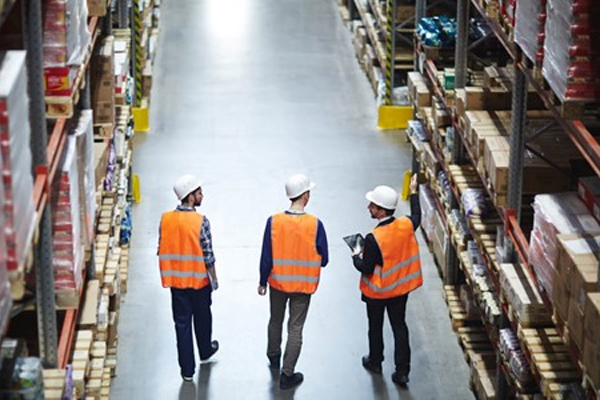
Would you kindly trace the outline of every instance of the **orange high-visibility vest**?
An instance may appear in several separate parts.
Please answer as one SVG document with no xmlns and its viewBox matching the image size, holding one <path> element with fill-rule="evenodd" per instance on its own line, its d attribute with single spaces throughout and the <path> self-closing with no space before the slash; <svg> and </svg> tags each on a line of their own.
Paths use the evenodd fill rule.
<svg viewBox="0 0 600 400">
<path fill-rule="evenodd" d="M 189 211 L 172 211 L 162 214 L 160 230 L 160 240 L 158 253 L 161 278 L 163 287 L 169 287 L 181 289 L 191 288 L 198 289 L 206 287 L 209 283 L 204 256 L 200 243 L 200 234 L 203 218 L 201 214 Z"/>
<path fill-rule="evenodd" d="M 419 249 L 411 220 L 405 217 L 396 219 L 389 224 L 374 228 L 373 233 L 382 254 L 383 266 L 377 265 L 373 273 L 369 275 L 361 275 L 360 288 L 365 297 L 376 299 L 385 299 L 400 296 L 410 292 L 421 286 L 423 282 L 420 262 Z"/>
<path fill-rule="evenodd" d="M 322 259 L 316 248 L 316 239 L 318 224 L 318 219 L 310 214 L 295 215 L 283 213 L 272 215 L 271 232 L 273 267 L 269 279 L 269 284 L 274 288 L 284 292 L 312 294 L 316 291 L 319 281 Z"/>
</svg>

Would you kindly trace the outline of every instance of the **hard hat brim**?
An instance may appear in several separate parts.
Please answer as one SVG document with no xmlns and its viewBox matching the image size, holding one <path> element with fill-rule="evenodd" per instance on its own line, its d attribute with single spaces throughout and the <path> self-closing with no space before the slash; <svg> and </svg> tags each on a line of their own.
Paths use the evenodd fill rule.
<svg viewBox="0 0 600 400">
<path fill-rule="evenodd" d="M 194 183 L 193 188 L 189 190 L 186 194 L 178 198 L 180 200 L 184 199 L 185 198 L 190 194 L 195 191 L 199 188 L 203 186 L 204 182 L 202 180 L 198 179 L 193 182 Z"/>
</svg>

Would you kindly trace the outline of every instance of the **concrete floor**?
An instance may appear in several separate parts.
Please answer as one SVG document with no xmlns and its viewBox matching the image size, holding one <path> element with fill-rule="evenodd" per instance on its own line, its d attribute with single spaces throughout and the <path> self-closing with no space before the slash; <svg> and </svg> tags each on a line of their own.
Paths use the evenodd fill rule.
<svg viewBox="0 0 600 400">
<path fill-rule="evenodd" d="M 408 316 L 413 354 L 411 381 L 408 390 L 398 388 L 389 378 L 393 370 L 393 344 L 390 326 L 385 322 L 386 357 L 383 376 L 373 376 L 362 368 L 360 358 L 367 352 L 366 313 L 358 288 L 359 275 L 352 266 L 348 250 L 340 237 L 357 231 L 368 232 L 374 225 L 367 211 L 364 193 L 379 183 L 400 187 L 403 172 L 410 167 L 410 149 L 399 132 L 376 131 L 376 107 L 372 92 L 355 59 L 349 33 L 340 20 L 335 0 L 164 0 L 161 9 L 161 31 L 154 77 L 150 133 L 136 136 L 134 170 L 141 178 L 142 202 L 134 208 L 134 228 L 128 289 L 120 316 L 117 376 L 112 387 L 113 399 L 471 399 L 468 387 L 468 369 L 450 326 L 437 272 L 426 246 L 421 245 L 426 284 L 409 298 Z M 287 207 L 283 184 L 289 174 L 305 171 L 317 183 L 307 210 L 323 220 L 330 240 L 330 264 L 323 272 L 320 288 L 313 297 L 304 333 L 304 346 L 296 369 L 305 373 L 305 382 L 294 391 L 280 392 L 277 377 L 268 368 L 265 353 L 269 298 L 256 295 L 261 240 L 266 217 Z M 171 187 L 179 175 L 192 172 L 205 179 L 203 212 L 211 222 L 221 288 L 213 296 L 214 336 L 222 345 L 214 359 L 197 370 L 194 384 L 182 384 L 177 363 L 169 294 L 160 284 L 156 254 L 157 228 L 161 213 L 177 205 Z M 407 204 L 401 204 L 398 214 L 408 213 Z"/>
</svg>

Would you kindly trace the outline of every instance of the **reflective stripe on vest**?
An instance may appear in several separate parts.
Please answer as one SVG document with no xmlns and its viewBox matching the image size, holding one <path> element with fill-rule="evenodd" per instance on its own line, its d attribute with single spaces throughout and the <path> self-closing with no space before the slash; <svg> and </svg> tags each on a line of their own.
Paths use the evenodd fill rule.
<svg viewBox="0 0 600 400">
<path fill-rule="evenodd" d="M 322 260 L 316 249 L 316 239 L 318 223 L 318 219 L 310 214 L 303 214 L 299 215 L 293 214 L 280 213 L 272 216 L 271 225 L 271 232 L 273 267 L 269 279 L 269 284 L 275 289 L 290 293 L 302 293 L 311 294 L 315 292 L 319 282 Z"/>
<path fill-rule="evenodd" d="M 209 284 L 204 255 L 200 243 L 200 233 L 203 220 L 203 215 L 190 211 L 172 211 L 163 214 L 161 221 L 159 251 L 159 262 L 162 286 L 183 289 L 189 288 L 198 289 L 205 287 Z"/>
<path fill-rule="evenodd" d="M 382 253 L 383 265 L 377 265 L 373 273 L 369 275 L 362 275 L 360 282 L 361 291 L 367 298 L 381 299 L 397 297 L 406 294 L 422 285 L 422 276 L 418 244 L 415 237 L 412 221 L 404 217 L 395 220 L 389 224 L 375 228 L 373 234 Z"/>
</svg>

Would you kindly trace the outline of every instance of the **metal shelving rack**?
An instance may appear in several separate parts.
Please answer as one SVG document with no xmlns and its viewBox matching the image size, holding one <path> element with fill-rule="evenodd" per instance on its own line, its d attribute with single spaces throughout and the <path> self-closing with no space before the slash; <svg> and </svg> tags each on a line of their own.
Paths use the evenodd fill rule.
<svg viewBox="0 0 600 400">
<path fill-rule="evenodd" d="M 38 235 L 34 243 L 34 256 L 36 267 L 35 286 L 35 297 L 38 331 L 39 353 L 45 368 L 65 368 L 71 354 L 73 338 L 78 315 L 78 309 L 65 309 L 59 332 L 54 286 L 54 273 L 52 263 L 52 237 L 51 214 L 49 202 L 51 183 L 57 175 L 67 139 L 67 129 L 69 118 L 58 118 L 53 121 L 53 126 L 49 136 L 47 129 L 43 71 L 42 8 L 42 0 L 26 0 L 22 2 L 24 19 L 23 27 L 27 57 L 28 91 L 30 103 L 31 146 L 34 181 L 33 195 L 37 218 Z M 102 28 L 106 32 L 110 27 L 110 10 L 106 17 L 89 17 L 88 26 L 92 38 L 88 51 L 91 52 Z M 89 80 L 89 65 L 84 65 L 80 71 L 86 76 L 74 90 L 84 92 L 79 101 L 82 107 L 90 107 Z M 128 24 L 126 12 L 128 5 L 127 0 L 116 0 L 119 13 L 119 24 Z M 2 26 L 17 0 L 7 0 L 0 12 L 0 26 Z M 27 307 L 20 307 L 10 316 L 12 317 Z M 81 299 L 84 283 L 78 294 Z M 86 57 L 87 63 L 91 57 Z"/>
<path fill-rule="evenodd" d="M 544 294 L 534 272 L 528 262 L 529 243 L 520 225 L 522 197 L 523 165 L 525 146 L 525 129 L 527 105 L 527 91 L 528 85 L 533 87 L 555 119 L 557 123 L 567 134 L 593 170 L 600 178 L 600 145 L 581 120 L 570 120 L 563 118 L 560 108 L 554 104 L 554 100 L 544 89 L 522 58 L 522 51 L 516 44 L 509 40 L 506 34 L 495 20 L 491 19 L 477 0 L 457 0 L 457 33 L 455 55 L 455 88 L 465 88 L 467 73 L 469 9 L 471 5 L 487 23 L 498 40 L 514 63 L 514 75 L 511 117 L 510 154 L 510 165 L 508 181 L 507 206 L 497 208 L 504 227 L 504 236 L 502 253 L 498 255 L 500 262 L 521 262 L 540 293 Z M 509 379 L 502 362 L 499 358 L 497 372 L 497 399 L 506 399 L 510 397 Z M 448 243 L 446 257 L 447 273 L 446 284 L 454 284 L 458 268 L 456 251 L 451 243 Z M 432 61 L 425 61 L 423 67 L 423 71 L 434 85 L 434 95 L 443 100 L 442 90 L 436 85 L 436 68 Z M 463 147 L 469 153 L 464 137 L 454 120 L 453 124 L 460 139 L 455 140 L 454 151 L 451 162 L 455 163 L 462 158 L 458 148 Z M 514 322 L 509 321 L 509 311 L 503 303 L 503 314 L 499 323 L 499 328 L 514 327 Z M 416 21 L 424 16 L 427 5 L 427 0 L 417 0 L 416 9 Z M 546 295 L 542 295 L 547 308 L 552 306 Z M 467 154 L 472 162 L 474 156 Z M 444 161 L 438 154 L 438 161 Z M 451 208 L 457 205 L 451 203 Z"/>
</svg>

